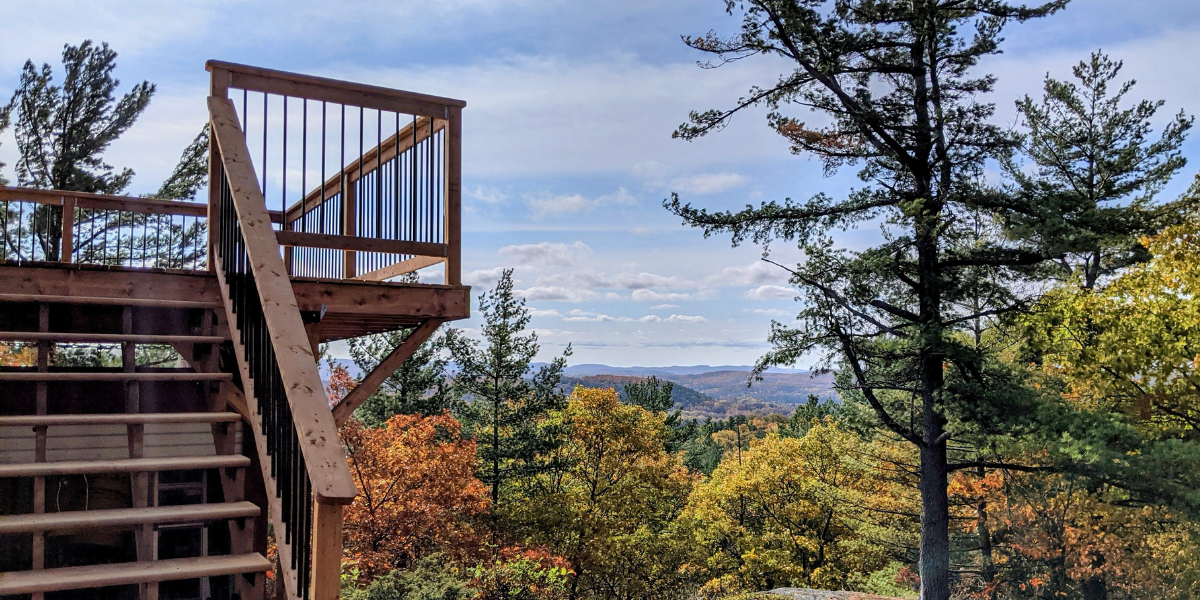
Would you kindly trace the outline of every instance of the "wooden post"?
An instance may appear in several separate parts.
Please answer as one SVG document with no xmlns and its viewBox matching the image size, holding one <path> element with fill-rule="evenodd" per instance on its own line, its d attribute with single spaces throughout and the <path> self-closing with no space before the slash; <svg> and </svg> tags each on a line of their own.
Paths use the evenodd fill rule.
<svg viewBox="0 0 1200 600">
<path fill-rule="evenodd" d="M 67 263 L 71 263 L 74 246 L 73 234 L 76 199 L 70 196 L 64 196 L 62 206 L 62 228 L 61 239 L 60 262 Z"/>
<path fill-rule="evenodd" d="M 221 162 L 220 151 L 210 130 L 208 180 L 209 184 L 208 223 L 208 234 L 207 265 L 210 272 L 216 269 L 215 257 L 215 245 L 219 237 L 219 203 L 223 185 L 220 166 Z M 231 77 L 230 72 L 219 67 L 211 68 L 210 79 L 210 97 L 228 98 L 228 88 Z"/>
<path fill-rule="evenodd" d="M 135 545 L 138 563 L 157 560 L 154 539 L 156 534 L 151 524 L 143 524 L 138 527 L 135 534 Z M 131 487 L 132 503 L 134 508 L 143 508 L 153 505 L 150 501 L 150 474 L 145 472 L 131 473 Z M 144 424 L 128 424 L 127 429 L 128 458 L 144 458 Z M 125 381 L 125 413 L 130 414 L 137 414 L 141 412 L 140 403 L 140 383 L 135 381 Z M 132 342 L 122 342 L 122 366 L 125 373 L 136 373 L 136 344 Z M 122 314 L 122 334 L 133 335 L 133 308 L 125 305 Z M 147 600 L 155 600 L 158 595 L 158 582 L 148 582 L 140 585 L 141 597 Z"/>
<path fill-rule="evenodd" d="M 38 531 L 33 534 L 33 552 L 32 569 L 37 570 L 45 569 L 45 531 Z M 44 514 L 46 504 L 46 478 L 42 476 L 34 477 L 34 486 L 33 513 Z M 35 462 L 47 462 L 47 427 L 42 425 L 34 428 L 35 436 Z M 43 381 L 36 384 L 36 414 L 45 416 L 48 412 L 48 394 L 47 383 Z M 50 352 L 50 342 L 42 340 L 37 343 L 38 352 L 36 369 L 40 372 L 47 372 Z M 49 331 L 49 304 L 39 303 L 39 331 L 44 333 Z M 38 592 L 31 595 L 32 600 L 43 600 L 45 594 Z"/>
<path fill-rule="evenodd" d="M 356 236 L 357 201 L 354 183 L 348 175 L 343 175 L 344 194 L 341 200 L 341 206 L 343 230 L 342 235 L 349 236 Z M 343 278 L 348 279 L 357 277 L 355 252 L 351 250 L 344 250 Z"/>
<path fill-rule="evenodd" d="M 314 506 L 312 553 L 312 573 L 311 596 L 312 600 L 335 600 L 339 598 L 342 548 L 343 505 L 317 502 Z"/>
<path fill-rule="evenodd" d="M 447 178 L 445 208 L 445 220 L 447 252 L 447 258 L 445 266 L 445 284 L 450 285 L 461 285 L 461 125 L 462 108 L 452 106 L 449 110 L 447 129 Z"/>
</svg>

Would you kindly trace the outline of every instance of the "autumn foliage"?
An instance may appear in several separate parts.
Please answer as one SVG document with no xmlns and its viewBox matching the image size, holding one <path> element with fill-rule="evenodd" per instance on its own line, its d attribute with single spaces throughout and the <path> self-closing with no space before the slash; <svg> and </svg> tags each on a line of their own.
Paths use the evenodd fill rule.
<svg viewBox="0 0 1200 600">
<path fill-rule="evenodd" d="M 395 415 L 380 429 L 368 429 L 353 419 L 341 428 L 341 434 L 360 493 L 345 512 L 345 549 L 349 565 L 364 581 L 403 567 L 434 551 L 456 556 L 477 552 L 480 542 L 473 518 L 489 509 L 487 490 L 473 474 L 477 446 L 474 441 L 461 438 L 461 425 L 450 415 L 431 416 Z"/>
</svg>

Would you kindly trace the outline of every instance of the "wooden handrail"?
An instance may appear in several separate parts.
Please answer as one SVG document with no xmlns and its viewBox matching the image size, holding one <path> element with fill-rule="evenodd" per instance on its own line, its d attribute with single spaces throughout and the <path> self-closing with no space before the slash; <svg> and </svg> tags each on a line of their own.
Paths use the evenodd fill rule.
<svg viewBox="0 0 1200 600">
<path fill-rule="evenodd" d="M 203 203 L 162 200 L 157 199 L 97 194 L 70 191 L 41 189 L 6 186 L 0 186 L 0 201 L 20 201 L 57 206 L 63 206 L 67 199 L 74 199 L 78 208 L 106 210 L 117 210 L 145 214 L 164 214 L 194 217 L 207 217 L 207 207 Z"/>
<path fill-rule="evenodd" d="M 327 234 L 307 233 L 292 231 L 276 231 L 276 238 L 280 245 L 368 252 L 376 252 L 414 256 L 447 257 L 448 249 L 446 244 L 385 239 Z"/>
<path fill-rule="evenodd" d="M 251 263 L 282 377 L 287 388 L 296 428 L 303 440 L 302 451 L 311 472 L 313 488 L 319 502 L 348 503 L 357 495 L 329 408 L 314 356 L 305 333 L 298 306 L 265 205 L 232 104 L 226 99 L 209 97 L 209 104 L 214 138 L 217 142 L 238 213 L 238 219 Z"/>
<path fill-rule="evenodd" d="M 219 72 L 228 75 L 228 80 L 224 82 L 225 87 L 229 87 L 337 103 L 435 118 L 447 119 L 452 108 L 460 109 L 466 106 L 466 101 L 376 86 L 294 73 L 214 60 L 208 60 L 205 69 L 215 74 Z"/>
<path fill-rule="evenodd" d="M 295 530 L 297 535 L 312 535 L 311 542 L 294 554 L 292 544 L 278 544 L 284 583 L 290 597 L 298 598 L 308 589 L 313 599 L 336 599 L 340 585 L 342 506 L 351 502 L 357 494 L 318 371 L 318 366 L 300 316 L 298 304 L 248 151 L 234 107 L 227 98 L 208 97 L 215 158 L 219 157 L 223 180 L 211 182 L 218 195 L 231 200 L 232 207 L 218 214 L 236 216 L 236 231 L 222 234 L 239 236 L 248 270 L 237 276 L 253 283 L 247 293 L 257 294 L 263 322 L 288 410 L 314 500 L 311 513 L 301 508 L 298 518 L 311 526 L 296 526 L 288 530 L 288 522 L 279 501 L 271 500 L 269 513 L 277 532 Z M 267 452 L 269 439 L 259 419 L 249 420 L 260 453 L 263 479 L 279 490 Z M 214 252 L 215 270 L 226 298 L 226 311 L 231 325 L 240 322 L 232 304 L 223 255 Z M 234 343 L 244 385 L 259 386 L 265 382 L 253 380 L 247 346 Z M 250 414 L 261 412 L 256 393 L 245 394 Z M 288 496 L 292 504 L 291 514 L 296 515 L 296 502 L 307 502 L 308 498 Z M 299 560 L 303 568 L 291 569 L 291 560 Z"/>
<path fill-rule="evenodd" d="M 378 122 L 382 124 L 384 112 L 396 114 L 396 129 L 384 139 L 382 128 L 377 129 L 373 147 L 364 151 L 361 130 L 354 158 L 346 157 L 344 144 L 331 177 L 325 170 L 325 130 L 320 130 L 321 182 L 307 183 L 301 175 L 301 196 L 287 194 L 287 176 L 279 196 L 283 210 L 281 217 L 284 230 L 298 229 L 301 233 L 338 234 L 344 237 L 440 245 L 413 252 L 351 248 L 351 242 L 311 237 L 279 238 L 285 247 L 285 264 L 293 275 L 314 275 L 314 265 L 307 261 L 297 264 L 294 257 L 312 257 L 312 253 L 293 253 L 292 245 L 341 250 L 341 265 L 332 265 L 332 273 L 340 272 L 342 278 L 356 278 L 362 266 L 372 270 L 370 274 L 399 273 L 410 266 L 445 263 L 445 282 L 461 286 L 461 118 L 466 103 L 461 100 L 214 60 L 205 63 L 210 75 L 210 96 L 228 99 L 230 90 L 242 90 L 244 106 L 246 93 L 262 94 L 262 123 L 254 125 L 263 131 L 263 165 L 271 164 L 266 159 L 269 139 L 267 114 L 270 97 L 282 101 L 282 159 L 287 170 L 288 100 L 302 100 L 300 136 L 307 136 L 309 102 L 320 103 L 322 128 L 325 122 L 325 102 L 340 108 L 341 120 L 346 118 L 346 108 L 355 108 L 361 124 L 363 110 L 379 111 Z M 372 200 L 369 191 L 358 190 L 358 181 L 391 161 L 395 173 L 400 171 L 400 154 L 411 151 L 414 165 L 420 160 L 439 163 L 424 173 L 409 176 L 422 180 L 411 185 L 429 192 L 418 204 L 414 190 L 407 214 L 431 216 L 426 220 L 409 219 L 406 233 L 402 233 L 398 217 L 391 231 L 384 233 L 377 199 Z M 393 215 L 400 214 L 399 174 L 392 192 Z M 375 229 L 358 223 L 363 215 L 374 219 Z M 408 262 L 411 257 L 445 258 L 432 264 L 424 260 Z M 428 157 L 416 158 L 418 144 L 429 150 Z M 388 259 L 406 265 L 383 271 Z M 300 157 L 302 174 L 309 172 L 304 166 L 306 143 Z M 332 206 L 335 212 L 326 219 L 325 206 Z M 401 115 L 414 120 L 401 126 Z M 383 195 L 377 181 L 375 195 Z M 239 116 L 248 124 L 250 114 Z M 269 126 L 279 132 L 278 122 Z M 373 213 L 368 204 L 377 204 Z M 318 218 L 312 213 L 322 208 Z M 272 179 L 261 173 L 263 181 Z"/>
</svg>

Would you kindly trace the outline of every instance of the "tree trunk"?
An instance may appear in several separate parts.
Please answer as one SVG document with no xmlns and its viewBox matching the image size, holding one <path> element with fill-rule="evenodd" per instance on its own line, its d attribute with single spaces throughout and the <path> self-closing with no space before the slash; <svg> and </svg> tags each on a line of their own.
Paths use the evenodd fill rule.
<svg viewBox="0 0 1200 600">
<path fill-rule="evenodd" d="M 935 445 L 927 445 L 921 448 L 920 485 L 922 504 L 919 572 L 921 585 L 920 600 L 949 600 L 949 538 L 948 533 L 949 513 L 948 509 L 946 445 L 944 441 Z"/>
<path fill-rule="evenodd" d="M 992 543 L 987 515 L 987 502 L 984 498 L 976 504 L 977 518 L 977 534 L 980 548 L 981 576 L 987 590 L 987 596 L 990 600 L 995 598 L 995 591 L 992 587 L 995 579 L 995 570 Z M 982 466 L 979 471 L 982 478 L 983 472 Z"/>
</svg>

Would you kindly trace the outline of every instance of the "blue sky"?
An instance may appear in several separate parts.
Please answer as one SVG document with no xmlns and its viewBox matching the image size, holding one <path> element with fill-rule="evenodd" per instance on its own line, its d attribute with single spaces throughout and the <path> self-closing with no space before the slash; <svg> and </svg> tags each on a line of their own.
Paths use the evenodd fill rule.
<svg viewBox="0 0 1200 600">
<path fill-rule="evenodd" d="M 12 89 L 25 59 L 58 64 L 62 44 L 106 40 L 120 53 L 118 76 L 128 84 L 148 78 L 159 92 L 141 121 L 108 152 L 109 163 L 135 168 L 134 194 L 155 190 L 205 119 L 206 59 L 211 58 L 353 80 L 464 99 L 464 278 L 480 291 L 493 284 L 500 268 L 510 267 L 533 312 L 546 359 L 572 342 L 575 363 L 600 362 L 612 365 L 749 364 L 763 352 L 770 319 L 788 320 L 797 310 L 781 270 L 759 261 L 760 247 L 730 248 L 726 239 L 704 239 L 661 209 L 661 200 L 674 190 L 701 206 L 733 208 L 767 199 L 805 198 L 819 191 L 839 195 L 855 185 L 851 170 L 826 179 L 817 163 L 788 154 L 785 144 L 766 129 L 762 112 L 745 114 L 720 134 L 690 144 L 669 137 L 690 110 L 726 106 L 754 84 L 773 81 L 788 66 L 768 59 L 745 61 L 717 70 L 700 70 L 679 35 L 735 31 L 739 20 L 724 13 L 722 0 L 659 0 L 584 2 L 561 0 L 443 0 L 439 2 L 213 1 L 0 1 L 0 89 Z M 1038 22 L 1009 28 L 1004 55 L 990 59 L 985 68 L 999 76 L 997 121 L 1011 124 L 1013 99 L 1037 92 L 1045 72 L 1065 78 L 1070 66 L 1098 47 L 1126 61 L 1126 74 L 1138 79 L 1137 95 L 1168 101 L 1163 113 L 1199 112 L 1200 5 L 1191 0 L 1076 0 L 1065 12 Z M 1165 193 L 1170 198 L 1185 190 L 1200 165 L 1200 142 L 1189 141 L 1185 149 L 1194 162 Z M 0 162 L 16 162 L 11 132 L 0 135 Z M 771 248 L 775 260 L 795 262 L 799 253 L 782 245 Z M 840 242 L 856 248 L 873 234 L 846 234 Z M 476 318 L 459 326 L 477 328 Z"/>
</svg>

